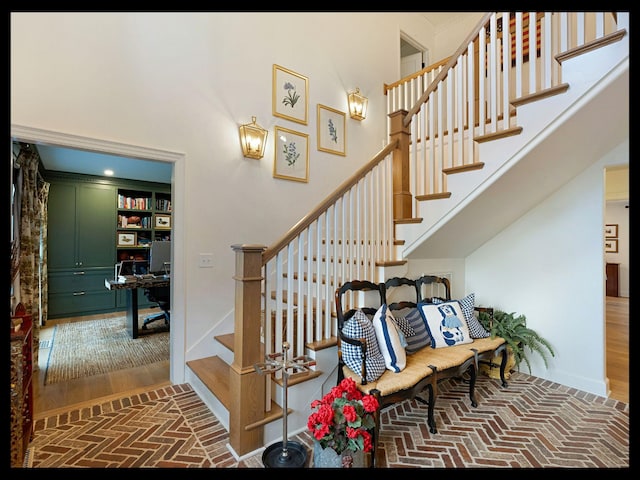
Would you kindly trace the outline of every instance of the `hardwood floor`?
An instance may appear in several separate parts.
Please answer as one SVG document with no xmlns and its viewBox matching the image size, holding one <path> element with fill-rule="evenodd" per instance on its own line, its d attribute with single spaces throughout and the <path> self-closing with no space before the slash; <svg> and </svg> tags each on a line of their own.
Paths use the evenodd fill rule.
<svg viewBox="0 0 640 480">
<path fill-rule="evenodd" d="M 36 419 L 45 417 L 78 407 L 83 404 L 98 398 L 114 398 L 125 395 L 132 395 L 156 388 L 170 385 L 169 376 L 169 361 L 161 362 L 106 374 L 93 376 L 50 385 L 43 385 L 44 369 L 46 365 L 46 355 L 39 355 L 39 370 L 34 373 L 34 409 Z M 606 297 L 606 369 L 610 384 L 610 397 L 629 404 L 629 298 L 617 297 Z M 49 321 L 47 326 L 41 330 L 41 341 L 47 339 L 56 324 L 68 321 L 78 321 L 96 318 L 95 316 Z M 153 309 L 141 313 L 152 313 Z"/>
<path fill-rule="evenodd" d="M 606 296 L 606 371 L 609 381 L 610 392 L 609 397 L 629 404 L 629 297 L 612 297 Z"/>
<path fill-rule="evenodd" d="M 118 397 L 169 385 L 170 371 L 170 361 L 158 362 L 133 368 L 56 383 L 44 386 L 44 377 L 48 353 L 47 349 L 41 349 L 38 361 L 38 369 L 34 373 L 34 410 L 36 419 L 43 418 L 62 411 L 78 407 L 84 403 L 100 398 Z M 41 345 L 51 338 L 55 325 L 67 322 L 89 320 L 100 318 L 123 316 L 122 312 L 69 318 L 48 321 L 46 326 L 40 330 L 40 341 Z M 147 315 L 157 313 L 157 309 L 140 310 L 140 315 Z"/>
</svg>

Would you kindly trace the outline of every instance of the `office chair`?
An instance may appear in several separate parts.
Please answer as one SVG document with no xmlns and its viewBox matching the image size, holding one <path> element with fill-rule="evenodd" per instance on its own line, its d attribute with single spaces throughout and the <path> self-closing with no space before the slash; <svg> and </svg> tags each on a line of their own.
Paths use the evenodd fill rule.
<svg viewBox="0 0 640 480">
<path fill-rule="evenodd" d="M 163 286 L 161 287 L 153 287 L 145 288 L 145 294 L 149 301 L 157 304 L 162 311 L 161 313 L 154 314 L 146 317 L 143 323 L 142 329 L 147 330 L 147 325 L 153 322 L 164 319 L 167 326 L 170 324 L 170 286 Z"/>
</svg>

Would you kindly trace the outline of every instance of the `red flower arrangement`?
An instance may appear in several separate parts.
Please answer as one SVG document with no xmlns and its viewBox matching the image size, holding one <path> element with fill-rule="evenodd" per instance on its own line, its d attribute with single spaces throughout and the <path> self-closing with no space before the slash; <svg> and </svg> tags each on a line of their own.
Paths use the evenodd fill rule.
<svg viewBox="0 0 640 480">
<path fill-rule="evenodd" d="M 375 425 L 374 414 L 379 406 L 377 399 L 372 395 L 363 395 L 358 389 L 354 380 L 350 378 L 345 378 L 320 400 L 314 400 L 311 404 L 311 408 L 316 410 L 309 416 L 307 426 L 312 435 L 320 444 L 322 448 L 332 447 L 338 454 L 342 454 L 345 450 L 369 452 L 373 449 L 371 431 Z"/>
</svg>

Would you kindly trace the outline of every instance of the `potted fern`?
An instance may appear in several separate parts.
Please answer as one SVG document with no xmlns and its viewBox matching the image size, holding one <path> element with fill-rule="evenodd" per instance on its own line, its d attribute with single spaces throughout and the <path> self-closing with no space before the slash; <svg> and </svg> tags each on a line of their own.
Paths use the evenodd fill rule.
<svg viewBox="0 0 640 480">
<path fill-rule="evenodd" d="M 485 312 L 480 312 L 479 320 L 485 329 L 490 332 L 492 338 L 498 336 L 504 338 L 507 344 L 508 358 L 504 377 L 509 378 L 511 370 L 519 366 L 523 360 L 526 364 L 531 374 L 531 366 L 528 354 L 534 352 L 540 355 L 547 369 L 549 356 L 554 357 L 555 353 L 549 342 L 532 329 L 527 327 L 525 315 L 494 310 L 493 319 Z M 493 378 L 499 378 L 499 370 L 500 358 L 495 357 L 489 364 L 481 366 L 481 371 Z"/>
</svg>

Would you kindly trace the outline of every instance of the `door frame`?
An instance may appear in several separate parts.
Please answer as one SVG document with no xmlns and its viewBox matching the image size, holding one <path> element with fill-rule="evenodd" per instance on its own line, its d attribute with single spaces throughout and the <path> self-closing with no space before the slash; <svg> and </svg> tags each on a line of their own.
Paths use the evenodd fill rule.
<svg viewBox="0 0 640 480">
<path fill-rule="evenodd" d="M 175 285 L 184 285 L 185 245 L 184 221 L 186 208 L 183 200 L 185 196 L 185 171 L 186 155 L 182 153 L 127 144 L 24 126 L 11 124 L 10 142 L 34 143 L 89 151 L 131 158 L 171 163 L 173 167 L 171 183 L 171 196 L 180 200 L 174 202 L 172 224 L 172 253 L 173 257 L 171 291 L 172 304 L 170 338 L 170 381 L 174 384 L 185 383 L 185 373 L 186 311 L 186 293 L 184 289 L 174 288 Z"/>
</svg>

